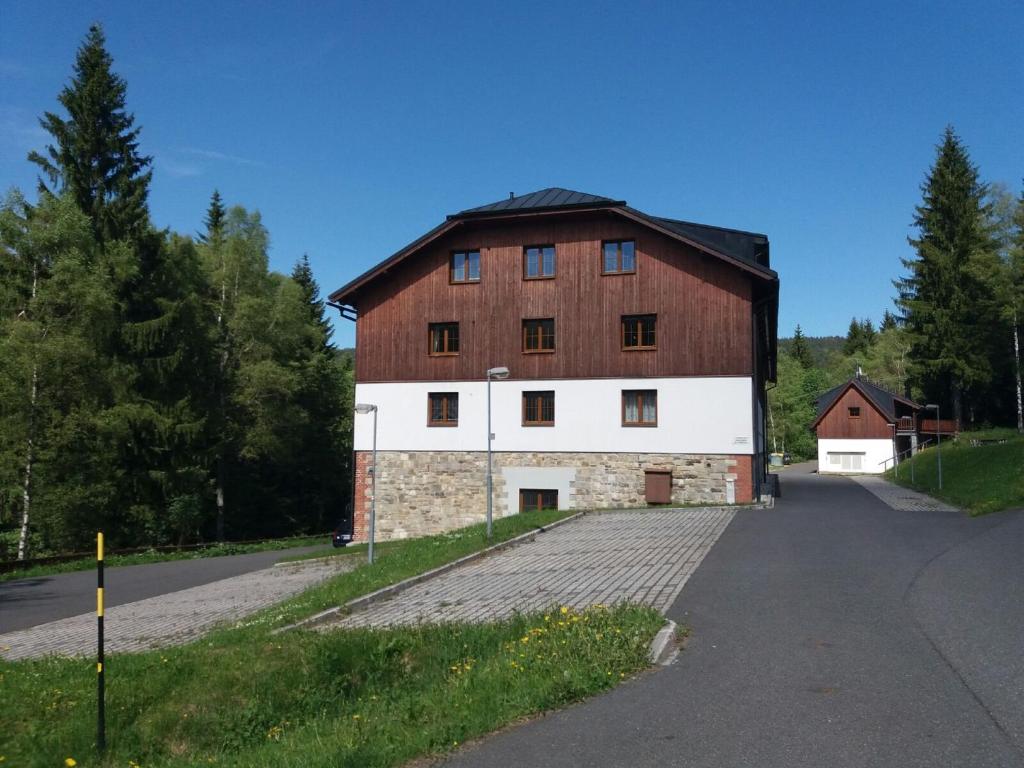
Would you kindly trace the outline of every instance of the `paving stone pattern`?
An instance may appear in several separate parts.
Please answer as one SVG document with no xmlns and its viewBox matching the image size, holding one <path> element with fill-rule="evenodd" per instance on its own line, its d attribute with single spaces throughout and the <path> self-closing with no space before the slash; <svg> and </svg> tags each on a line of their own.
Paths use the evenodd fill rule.
<svg viewBox="0 0 1024 768">
<path fill-rule="evenodd" d="M 411 588 L 390 599 L 324 625 L 320 629 L 381 626 L 450 621 L 485 621 L 559 605 L 581 608 L 597 603 L 610 604 L 626 600 L 648 604 L 664 612 L 669 608 L 689 578 L 735 514 L 730 508 L 686 509 L 593 513 L 540 534 L 533 541 L 490 555 Z"/>
<path fill-rule="evenodd" d="M 895 511 L 958 511 L 956 507 L 935 499 L 925 494 L 896 485 L 879 476 L 853 476 L 852 479 L 877 497 Z"/>
<path fill-rule="evenodd" d="M 105 612 L 105 649 L 111 653 L 142 650 L 186 643 L 204 634 L 218 624 L 236 620 L 280 601 L 338 573 L 352 569 L 363 560 L 354 557 L 337 559 L 333 562 L 313 562 L 306 564 L 274 567 L 139 601 L 108 608 Z M 90 655 L 96 651 L 96 615 L 91 612 L 10 633 L 0 635 L 0 656 L 13 660 L 51 655 L 70 656 Z"/>
</svg>

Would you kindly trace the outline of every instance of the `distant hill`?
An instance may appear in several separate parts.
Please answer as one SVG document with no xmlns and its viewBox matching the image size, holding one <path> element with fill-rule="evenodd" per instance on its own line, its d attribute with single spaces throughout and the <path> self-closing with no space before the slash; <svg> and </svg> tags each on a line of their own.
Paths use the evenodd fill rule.
<svg viewBox="0 0 1024 768">
<path fill-rule="evenodd" d="M 804 340 L 813 357 L 816 366 L 824 367 L 828 357 L 832 352 L 841 352 L 846 339 L 842 336 L 831 336 L 817 337 L 805 336 Z M 779 339 L 779 349 L 790 353 L 792 342 L 792 337 Z"/>
</svg>

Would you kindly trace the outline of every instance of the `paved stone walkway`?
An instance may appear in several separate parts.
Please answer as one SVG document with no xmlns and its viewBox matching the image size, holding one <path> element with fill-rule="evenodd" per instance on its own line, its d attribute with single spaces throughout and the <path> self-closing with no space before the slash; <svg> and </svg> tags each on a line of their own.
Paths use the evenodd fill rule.
<svg viewBox="0 0 1024 768">
<path fill-rule="evenodd" d="M 873 494 L 895 511 L 958 511 L 957 508 L 919 492 L 899 486 L 879 476 L 862 475 L 850 477 L 856 482 Z"/>
<path fill-rule="evenodd" d="M 358 612 L 319 627 L 323 630 L 342 627 L 368 627 L 448 621 L 486 621 L 559 604 L 581 608 L 597 603 L 610 604 L 626 600 L 645 603 L 663 611 L 669 608 L 691 575 L 734 516 L 732 508 L 703 508 L 699 509 L 651 510 L 591 514 L 539 535 L 535 540 L 472 562 Z"/>
<path fill-rule="evenodd" d="M 278 566 L 135 602 L 108 608 L 105 612 L 105 647 L 108 652 L 130 652 L 186 643 L 204 634 L 218 624 L 235 620 L 283 600 L 329 577 L 356 567 L 363 559 L 355 557 L 344 557 L 332 562 L 312 562 L 300 565 Z M 27 629 L 0 635 L 0 656 L 13 660 L 51 655 L 76 656 L 94 654 L 96 641 L 96 615 L 91 612 L 69 618 L 38 625 Z"/>
</svg>

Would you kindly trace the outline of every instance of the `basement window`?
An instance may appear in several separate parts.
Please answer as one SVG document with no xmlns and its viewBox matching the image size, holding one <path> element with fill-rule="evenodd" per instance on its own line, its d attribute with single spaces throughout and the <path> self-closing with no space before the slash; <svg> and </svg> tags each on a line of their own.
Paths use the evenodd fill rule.
<svg viewBox="0 0 1024 768">
<path fill-rule="evenodd" d="M 522 489 L 520 492 L 520 512 L 535 511 L 539 511 L 545 509 L 558 509 L 558 490 L 530 489 Z"/>
</svg>

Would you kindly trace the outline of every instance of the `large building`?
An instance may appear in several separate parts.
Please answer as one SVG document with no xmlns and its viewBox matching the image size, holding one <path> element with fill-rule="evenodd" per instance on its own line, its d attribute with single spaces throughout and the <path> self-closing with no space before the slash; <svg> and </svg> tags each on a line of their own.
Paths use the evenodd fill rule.
<svg viewBox="0 0 1024 768">
<path fill-rule="evenodd" d="M 818 415 L 811 425 L 818 438 L 818 473 L 881 473 L 893 466 L 896 456 L 917 446 L 918 417 L 921 407 L 908 398 L 892 392 L 863 378 L 859 375 L 821 395 L 817 401 Z"/>
<path fill-rule="evenodd" d="M 633 507 L 650 503 L 743 503 L 758 498 L 766 477 L 764 447 L 765 383 L 775 377 L 779 281 L 770 266 L 767 236 L 647 215 L 617 200 L 560 189 L 549 189 L 462 211 L 329 296 L 356 324 L 356 402 L 377 405 L 377 533 L 385 539 L 439 532 L 483 520 L 486 508 L 487 370 L 507 366 L 511 376 L 491 383 L 495 517 L 539 507 L 580 508 Z M 373 417 L 355 416 L 355 538 L 364 539 L 369 499 Z"/>
</svg>

